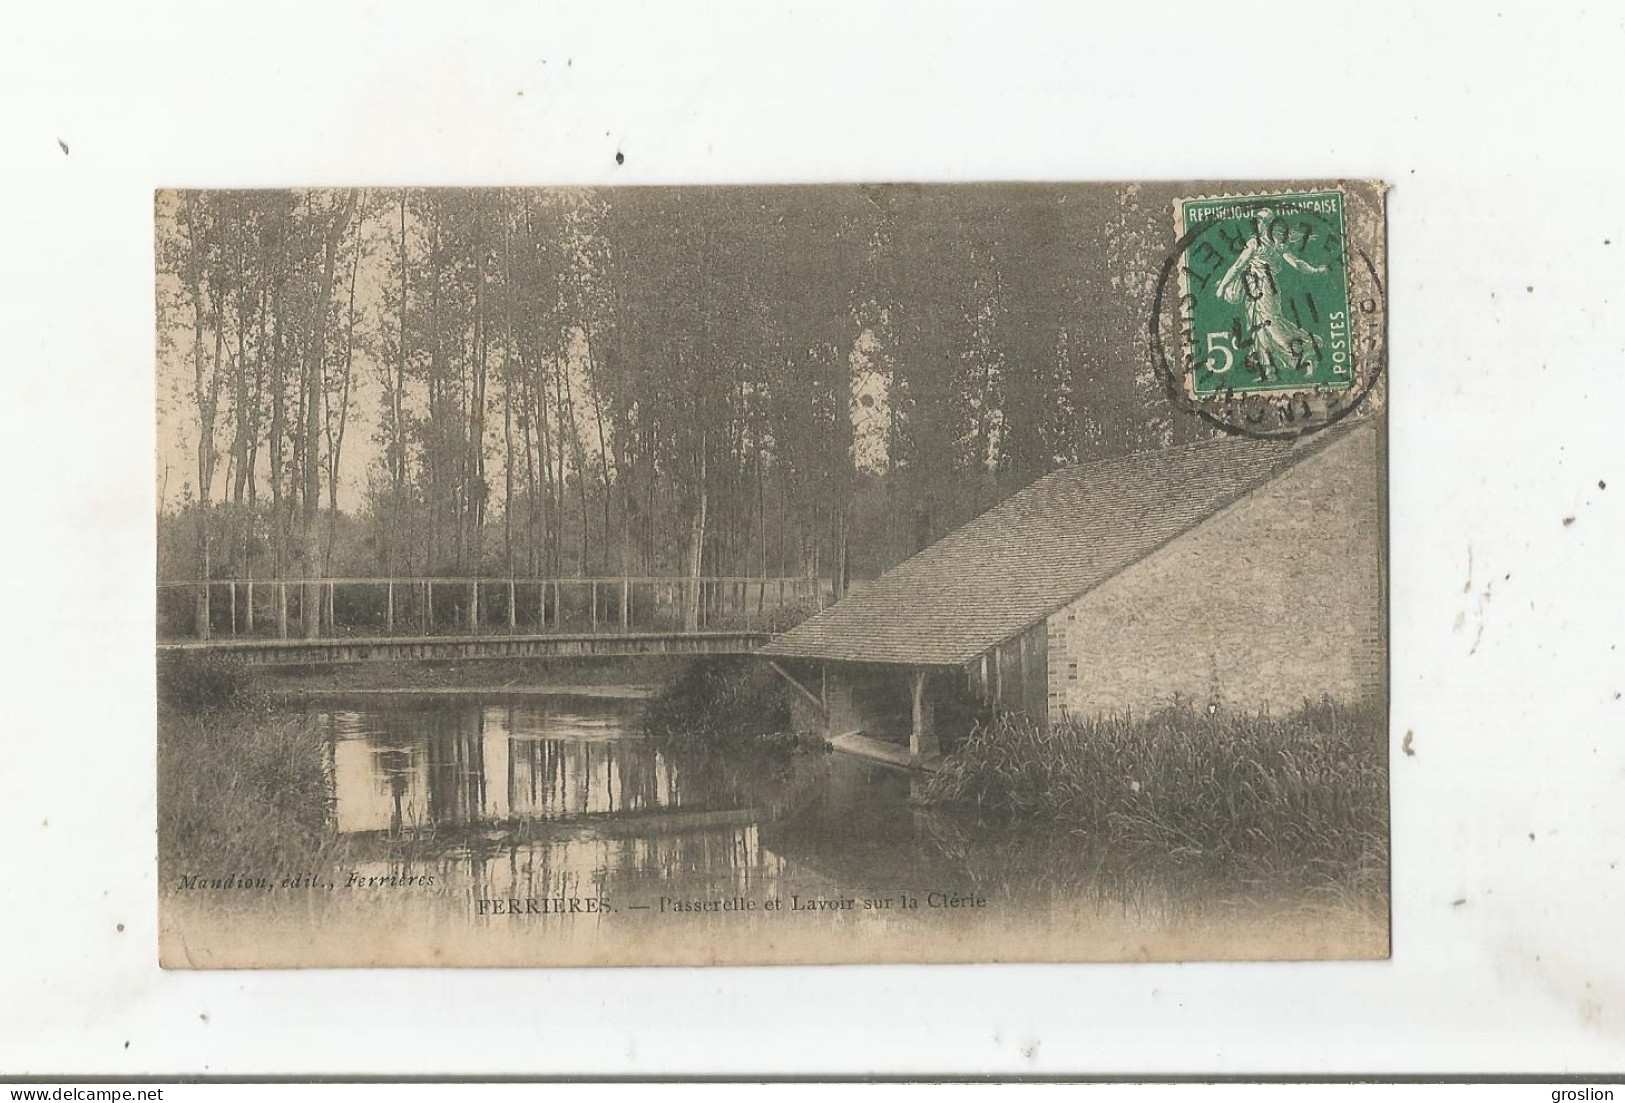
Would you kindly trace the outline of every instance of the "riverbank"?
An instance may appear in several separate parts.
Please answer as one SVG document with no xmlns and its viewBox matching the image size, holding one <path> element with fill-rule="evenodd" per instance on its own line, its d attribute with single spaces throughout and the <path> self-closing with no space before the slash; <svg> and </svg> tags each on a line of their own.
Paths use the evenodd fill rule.
<svg viewBox="0 0 1625 1103">
<path fill-rule="evenodd" d="M 167 890 L 181 884 L 183 877 L 226 870 L 296 870 L 326 868 L 343 859 L 342 844 L 329 813 L 332 798 L 326 734 L 306 716 L 278 714 L 264 698 L 247 691 L 223 706 L 192 708 L 183 703 L 161 702 L 157 719 L 159 881 Z"/>
</svg>

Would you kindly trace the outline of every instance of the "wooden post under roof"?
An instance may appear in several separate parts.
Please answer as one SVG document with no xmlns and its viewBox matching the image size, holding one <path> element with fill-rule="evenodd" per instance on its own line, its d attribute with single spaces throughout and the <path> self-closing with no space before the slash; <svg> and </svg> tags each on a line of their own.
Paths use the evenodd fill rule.
<svg viewBox="0 0 1625 1103">
<path fill-rule="evenodd" d="M 912 718 L 909 748 L 911 765 L 920 766 L 925 758 L 935 756 L 938 750 L 936 735 L 933 728 L 930 703 L 925 694 L 929 671 L 925 668 L 915 668 L 909 672 L 912 708 Z"/>
<path fill-rule="evenodd" d="M 1024 630 L 1018 637 L 1018 709 L 1025 712 L 1027 708 L 1028 692 L 1028 658 L 1027 635 Z"/>
</svg>

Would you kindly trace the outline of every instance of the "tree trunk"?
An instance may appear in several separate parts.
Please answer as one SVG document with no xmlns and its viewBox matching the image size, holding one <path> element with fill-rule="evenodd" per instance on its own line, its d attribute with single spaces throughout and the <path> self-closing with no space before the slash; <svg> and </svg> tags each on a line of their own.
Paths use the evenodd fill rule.
<svg viewBox="0 0 1625 1103">
<path fill-rule="evenodd" d="M 324 573 L 331 578 L 338 512 L 338 478 L 348 417 L 353 368 L 356 315 L 355 300 L 361 248 L 361 225 L 358 221 L 349 292 L 347 318 L 345 358 L 340 387 L 339 408 L 336 416 L 329 409 L 326 420 L 329 445 L 328 474 L 328 496 L 329 506 L 327 547 L 324 562 Z M 327 392 L 324 385 L 324 400 Z"/>
<path fill-rule="evenodd" d="M 399 204 L 399 245 L 400 287 L 398 355 L 395 367 L 395 382 L 391 397 L 393 449 L 391 460 L 392 489 L 386 571 L 392 578 L 399 567 L 399 515 L 404 499 L 406 475 L 407 448 L 404 415 L 404 394 L 408 355 L 407 332 L 408 318 L 409 264 L 407 251 L 406 213 L 408 192 L 402 188 Z"/>
<path fill-rule="evenodd" d="M 310 342 L 306 350 L 304 378 L 304 448 L 302 456 L 303 485 L 302 494 L 302 537 L 305 581 L 301 596 L 301 614 L 306 639 L 316 638 L 320 634 L 322 586 L 312 577 L 318 555 L 318 525 L 320 505 L 320 478 L 318 438 L 321 432 L 319 402 L 323 381 L 327 319 L 334 284 L 338 249 L 354 212 L 357 200 L 356 192 L 348 192 L 326 225 L 322 271 L 314 308 Z"/>
<path fill-rule="evenodd" d="M 505 570 L 508 577 L 512 579 L 515 567 L 513 517 L 515 498 L 515 487 L 514 470 L 515 458 L 513 424 L 512 379 L 511 372 L 504 371 L 505 381 L 503 389 L 504 474 L 504 513 L 503 517 Z"/>
<path fill-rule="evenodd" d="M 698 501 L 692 518 L 689 543 L 688 566 L 689 584 L 685 595 L 684 626 L 685 631 L 697 631 L 699 626 L 700 584 L 704 544 L 706 535 L 708 504 L 706 454 L 705 436 L 702 431 L 699 455 Z"/>
<path fill-rule="evenodd" d="M 194 611 L 196 635 L 201 639 L 209 639 L 210 619 L 208 581 L 210 572 L 209 519 L 212 501 L 212 485 L 216 456 L 214 444 L 215 422 L 221 385 L 220 366 L 223 337 L 217 292 L 213 314 L 215 333 L 214 359 L 206 377 L 203 333 L 206 321 L 204 259 L 206 246 L 203 227 L 197 213 L 197 199 L 191 199 L 182 208 L 188 234 L 186 272 L 193 309 L 194 398 L 199 421 L 199 433 L 196 452 L 198 487 L 196 539 L 200 579 Z"/>
</svg>

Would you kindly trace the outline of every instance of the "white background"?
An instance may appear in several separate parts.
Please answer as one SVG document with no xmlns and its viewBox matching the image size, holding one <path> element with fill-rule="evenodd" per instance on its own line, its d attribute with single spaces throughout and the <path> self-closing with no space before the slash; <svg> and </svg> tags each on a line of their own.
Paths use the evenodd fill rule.
<svg viewBox="0 0 1625 1103">
<path fill-rule="evenodd" d="M 1621 215 L 1625 32 L 1617 6 L 1548 3 L 1283 5 L 1123 1 L 1115 5 L 749 3 L 676 6 L 324 2 L 287 4 L 26 5 L 0 19 L 0 324 L 4 694 L 0 702 L 0 1072 L 1103 1072 L 1625 1070 L 1625 464 L 1625 215 Z M 165 974 L 155 967 L 152 649 L 152 189 L 223 185 L 1316 177 L 1383 177 L 1394 185 L 1390 208 L 1394 735 L 1394 960 L 1365 964 Z"/>
</svg>

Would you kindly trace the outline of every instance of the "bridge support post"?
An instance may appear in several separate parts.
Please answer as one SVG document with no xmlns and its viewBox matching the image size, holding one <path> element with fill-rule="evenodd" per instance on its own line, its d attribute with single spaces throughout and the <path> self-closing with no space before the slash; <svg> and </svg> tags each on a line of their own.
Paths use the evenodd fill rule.
<svg viewBox="0 0 1625 1103">
<path fill-rule="evenodd" d="M 597 599 L 598 589 L 596 579 L 589 583 L 590 592 L 591 625 L 594 632 L 598 627 L 598 604 Z"/>
<path fill-rule="evenodd" d="M 515 581 L 510 574 L 507 586 L 508 626 L 509 634 L 516 634 L 517 628 L 516 593 Z"/>
<path fill-rule="evenodd" d="M 629 627 L 629 579 L 622 578 L 620 615 L 622 632 L 626 632 Z"/>
<path fill-rule="evenodd" d="M 287 615 L 287 590 L 285 581 L 278 581 L 278 630 L 279 638 L 286 639 L 288 634 Z"/>
<path fill-rule="evenodd" d="M 245 631 L 252 636 L 254 630 L 254 586 L 253 579 L 248 579 L 246 586 Z"/>
<path fill-rule="evenodd" d="M 471 634 L 477 635 L 479 631 L 479 583 L 477 579 L 470 582 L 468 613 L 468 629 Z"/>
<path fill-rule="evenodd" d="M 390 633 L 394 632 L 394 594 L 393 579 L 386 582 L 386 631 Z"/>
<path fill-rule="evenodd" d="M 236 584 L 233 580 L 229 585 L 230 629 L 230 634 L 235 636 L 237 631 L 237 617 Z"/>
<path fill-rule="evenodd" d="M 212 611 L 210 607 L 210 587 L 206 576 L 200 584 L 197 595 L 195 616 L 197 633 L 200 640 L 207 641 L 212 637 Z"/>
</svg>

